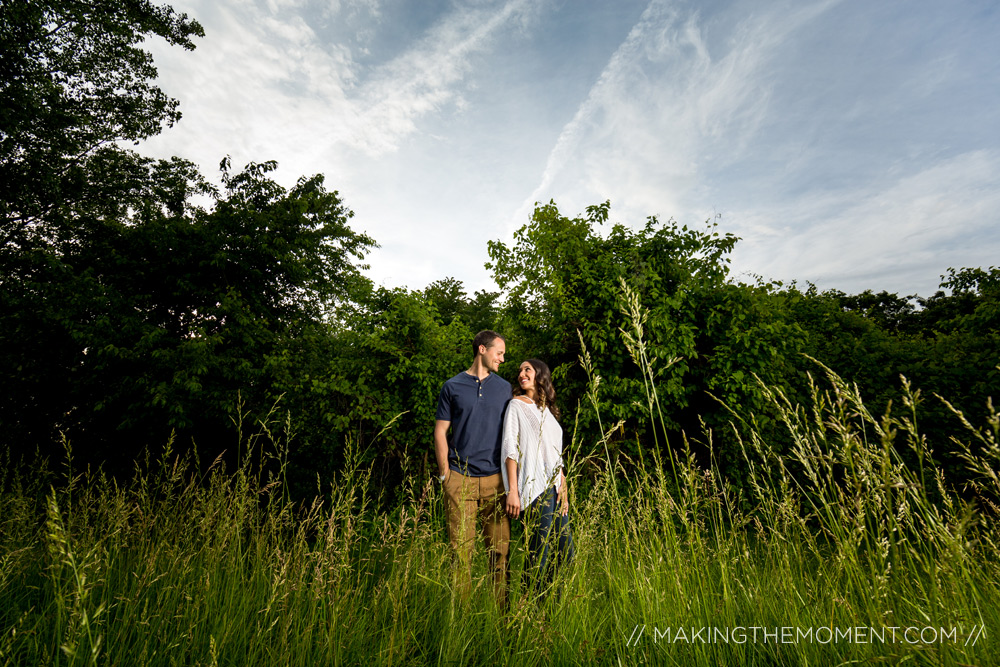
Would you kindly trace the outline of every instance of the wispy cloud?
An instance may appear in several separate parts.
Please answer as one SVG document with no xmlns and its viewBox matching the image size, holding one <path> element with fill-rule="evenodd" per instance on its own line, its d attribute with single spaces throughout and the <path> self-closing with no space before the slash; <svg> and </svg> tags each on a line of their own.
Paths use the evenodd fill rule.
<svg viewBox="0 0 1000 667">
<path fill-rule="evenodd" d="M 555 143 L 539 183 L 509 222 L 508 233 L 526 219 L 535 201 L 554 198 L 568 215 L 610 197 L 614 219 L 640 225 L 647 215 L 673 216 L 689 224 L 721 214 L 723 228 L 744 237 L 734 258 L 738 273 L 814 281 L 825 287 L 932 291 L 938 274 L 947 266 L 989 264 L 999 247 L 996 239 L 977 247 L 973 239 L 986 239 L 1000 211 L 1000 137 L 964 148 L 944 142 L 965 134 L 942 104 L 963 77 L 958 49 L 947 49 L 959 36 L 954 25 L 939 37 L 922 37 L 911 24 L 906 39 L 881 61 L 865 40 L 845 56 L 840 49 L 853 46 L 851 30 L 862 36 L 879 33 L 876 21 L 894 17 L 899 8 L 870 16 L 837 0 L 808 3 L 730 3 L 722 12 L 710 13 L 682 3 L 652 0 Z M 810 42 L 818 38 L 828 41 L 817 49 Z"/>
<path fill-rule="evenodd" d="M 552 197 L 578 207 L 609 197 L 617 202 L 619 211 L 684 215 L 699 195 L 700 171 L 706 163 L 722 164 L 737 160 L 767 112 L 770 86 L 765 67 L 788 35 L 837 3 L 826 1 L 804 6 L 773 7 L 762 14 L 749 14 L 720 38 L 712 24 L 696 12 L 683 12 L 676 3 L 653 0 L 616 52 L 552 150 L 540 184 L 519 209 L 515 219 L 522 219 L 535 201 Z"/>
<path fill-rule="evenodd" d="M 186 114 L 198 117 L 197 136 L 183 137 L 183 125 L 167 137 L 149 142 L 153 151 L 183 142 L 197 156 L 208 145 L 262 159 L 261 154 L 271 156 L 275 147 L 285 147 L 278 159 L 294 153 L 297 162 L 324 162 L 348 148 L 373 157 L 394 150 L 417 129 L 421 118 L 459 100 L 462 87 L 475 66 L 475 56 L 495 46 L 498 35 L 505 30 L 516 30 L 537 11 L 538 1 L 516 0 L 459 5 L 436 21 L 425 35 L 412 35 L 413 42 L 392 60 L 371 72 L 362 72 L 348 46 L 324 42 L 300 12 L 302 0 L 268 0 L 263 5 L 235 2 L 198 5 L 187 10 L 205 21 L 209 35 L 193 54 L 162 48 L 156 49 L 157 60 L 164 64 L 166 90 L 186 88 L 183 105 Z M 375 21 L 380 14 L 378 4 L 363 7 Z M 358 11 L 357 7 L 337 6 L 325 12 Z M 239 137 L 239 144 L 232 146 L 233 136 Z"/>
<path fill-rule="evenodd" d="M 360 110 L 350 141 L 353 146 L 375 155 L 396 149 L 399 141 L 416 130 L 416 123 L 419 118 L 449 103 L 461 103 L 457 86 L 473 68 L 475 55 L 495 46 L 498 33 L 505 29 L 515 28 L 536 13 L 538 3 L 531 0 L 512 0 L 497 8 L 490 4 L 460 7 L 436 26 L 413 46 L 380 70 L 360 92 L 358 103 Z"/>
<path fill-rule="evenodd" d="M 193 53 L 153 46 L 165 90 L 181 98 L 184 117 L 179 126 L 151 140 L 145 148 L 153 153 L 176 152 L 206 165 L 226 154 L 232 154 L 236 162 L 274 158 L 308 163 L 316 132 L 325 126 L 340 128 L 350 123 L 355 112 L 347 93 L 354 83 L 354 64 L 350 51 L 342 45 L 320 43 L 314 31 L 297 12 L 284 12 L 285 6 L 219 2 L 184 8 L 205 23 L 207 36 Z"/>
<path fill-rule="evenodd" d="M 448 128 L 447 117 L 461 115 L 466 96 L 491 83 L 488 65 L 497 50 L 524 36 L 551 0 L 488 0 L 451 3 L 442 14 L 421 17 L 421 28 L 387 26 L 393 37 L 388 48 L 379 32 L 401 7 L 362 0 L 343 0 L 332 5 L 308 0 L 264 0 L 254 3 L 226 0 L 183 5 L 184 0 L 174 5 L 203 21 L 207 35 L 194 53 L 154 46 L 165 90 L 181 99 L 185 118 L 178 126 L 148 142 L 143 150 L 154 155 L 179 154 L 198 162 L 209 175 L 224 155 L 230 154 L 235 164 L 274 158 L 282 166 L 277 177 L 287 183 L 303 174 L 324 173 L 358 215 L 353 224 L 383 244 L 372 259 L 371 276 L 378 282 L 419 285 L 441 277 L 445 255 L 450 272 L 461 273 L 470 286 L 485 287 L 488 280 L 482 269 L 485 240 L 494 234 L 484 227 L 481 239 L 464 231 L 476 205 L 470 201 L 448 203 L 441 197 L 451 186 L 435 182 L 434 171 L 444 171 L 441 160 L 455 161 L 451 155 L 426 155 L 427 138 Z M 436 235 L 427 233 L 426 225 L 447 225 L 450 245 L 442 246 Z M 330 41 L 330 29 L 343 30 L 350 26 L 352 38 Z M 468 177 L 469 168 L 447 164 Z M 408 5 L 406 11 L 423 11 L 423 6 Z"/>
</svg>

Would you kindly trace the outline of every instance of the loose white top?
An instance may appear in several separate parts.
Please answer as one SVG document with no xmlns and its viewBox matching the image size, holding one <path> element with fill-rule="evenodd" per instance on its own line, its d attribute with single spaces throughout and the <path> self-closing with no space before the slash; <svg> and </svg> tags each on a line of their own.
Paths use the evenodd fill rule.
<svg viewBox="0 0 1000 667">
<path fill-rule="evenodd" d="M 526 508 L 534 500 L 550 487 L 560 483 L 563 464 L 561 455 L 562 449 L 562 428 L 547 407 L 541 410 L 534 404 L 515 398 L 509 401 L 504 420 L 501 471 L 505 488 L 508 493 L 511 488 L 505 463 L 507 459 L 514 459 L 518 465 L 517 487 L 522 508 Z"/>
</svg>

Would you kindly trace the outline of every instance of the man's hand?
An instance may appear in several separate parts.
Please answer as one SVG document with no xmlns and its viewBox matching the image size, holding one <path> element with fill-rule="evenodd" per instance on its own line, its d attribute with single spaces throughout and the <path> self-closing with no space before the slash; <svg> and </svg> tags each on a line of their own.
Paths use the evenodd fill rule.
<svg viewBox="0 0 1000 667">
<path fill-rule="evenodd" d="M 448 459 L 448 450 L 447 433 L 450 426 L 450 421 L 442 420 L 436 420 L 433 435 L 435 454 L 435 459 L 438 465 L 438 480 L 443 483 L 447 481 L 450 471 Z"/>
</svg>

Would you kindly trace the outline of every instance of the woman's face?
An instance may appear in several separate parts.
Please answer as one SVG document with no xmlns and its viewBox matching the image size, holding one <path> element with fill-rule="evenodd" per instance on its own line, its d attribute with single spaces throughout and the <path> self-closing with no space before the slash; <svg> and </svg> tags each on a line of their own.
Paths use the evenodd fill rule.
<svg viewBox="0 0 1000 667">
<path fill-rule="evenodd" d="M 535 369 L 526 361 L 521 364 L 519 371 L 517 380 L 522 391 L 535 390 Z"/>
</svg>

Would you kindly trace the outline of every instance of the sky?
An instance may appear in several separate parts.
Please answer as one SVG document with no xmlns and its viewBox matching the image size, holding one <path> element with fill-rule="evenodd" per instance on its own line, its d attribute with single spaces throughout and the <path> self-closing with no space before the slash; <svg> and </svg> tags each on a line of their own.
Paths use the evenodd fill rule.
<svg viewBox="0 0 1000 667">
<path fill-rule="evenodd" d="M 868 289 L 931 296 L 948 268 L 1000 266 L 1000 5 L 993 0 L 702 0 L 175 0 L 169 4 L 199 21 L 207 33 L 192 52 L 150 41 L 163 91 L 181 101 L 182 121 L 138 147 L 149 156 L 190 158 L 217 182 L 219 161 L 228 154 L 234 166 L 277 159 L 276 180 L 289 187 L 301 176 L 321 173 L 354 212 L 351 228 L 370 234 L 381 245 L 367 258 L 375 285 L 420 289 L 447 276 L 461 280 L 468 292 L 497 289 L 487 268 L 489 240 L 511 243 L 515 231 L 529 221 L 535 202 L 555 201 L 562 214 L 575 218 L 590 205 L 611 200 L 611 222 L 639 229 L 650 215 L 699 229 L 711 222 L 741 238 L 731 257 L 735 281 L 775 280 L 857 293 Z"/>
</svg>

